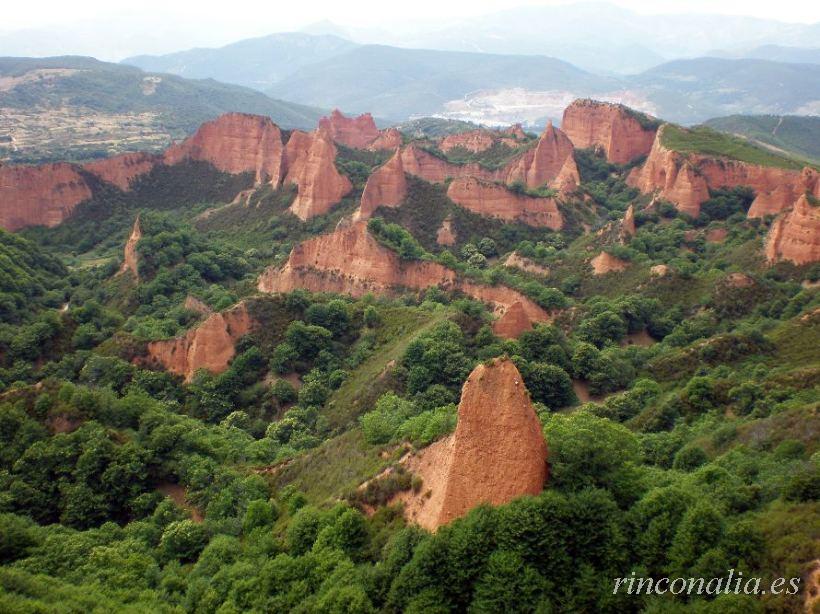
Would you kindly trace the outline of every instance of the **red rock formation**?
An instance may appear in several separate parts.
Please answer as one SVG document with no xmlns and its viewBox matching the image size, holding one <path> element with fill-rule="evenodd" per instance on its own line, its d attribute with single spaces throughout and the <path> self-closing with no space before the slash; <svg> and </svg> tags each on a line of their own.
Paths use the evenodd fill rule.
<svg viewBox="0 0 820 614">
<path fill-rule="evenodd" d="M 326 132 L 320 130 L 308 135 L 298 131 L 293 133 L 287 145 L 284 158 L 287 166 L 287 175 L 284 183 L 295 183 L 298 187 L 297 196 L 289 210 L 303 221 L 326 213 L 352 190 L 352 184 L 347 178 L 339 173 L 335 166 L 336 148 Z"/>
<path fill-rule="evenodd" d="M 675 204 L 678 209 L 694 217 L 699 215 L 701 203 L 709 198 L 709 189 L 749 186 L 757 193 L 748 213 L 749 217 L 759 217 L 776 214 L 790 207 L 805 192 L 814 193 L 820 191 L 820 183 L 817 172 L 809 168 L 799 171 L 756 165 L 734 160 L 695 154 L 683 154 L 665 148 L 661 142 L 663 128 L 658 131 L 645 165 L 632 171 L 627 182 L 645 193 L 656 193 Z"/>
<path fill-rule="evenodd" d="M 771 263 L 781 260 L 788 260 L 800 265 L 820 261 L 820 207 L 814 206 L 809 202 L 807 197 L 803 194 L 797 201 L 791 211 L 782 214 L 774 221 L 766 239 L 765 250 L 767 260 Z"/>
<path fill-rule="evenodd" d="M 709 198 L 708 186 L 705 179 L 697 171 L 690 161 L 679 154 L 664 147 L 661 143 L 662 127 L 658 132 L 646 161 L 642 166 L 633 170 L 628 177 L 627 183 L 645 193 L 657 193 L 661 197 L 674 203 L 679 210 L 693 217 L 698 217 L 700 210 L 700 204 Z"/>
<path fill-rule="evenodd" d="M 507 309 L 505 313 L 493 323 L 492 329 L 494 334 L 505 339 L 514 339 L 521 335 L 525 331 L 532 330 L 533 326 L 523 306 L 520 302 L 516 302 Z"/>
<path fill-rule="evenodd" d="M 455 203 L 475 213 L 508 221 L 518 221 L 535 227 L 546 227 L 556 230 L 561 229 L 563 221 L 555 199 L 534 197 L 518 194 L 501 185 L 480 180 L 473 177 L 454 179 L 448 188 L 447 195 Z"/>
<path fill-rule="evenodd" d="M 184 309 L 198 313 L 201 315 L 209 315 L 214 312 L 209 306 L 199 299 L 191 295 L 187 295 L 183 305 Z"/>
<path fill-rule="evenodd" d="M 90 198 L 92 193 L 85 179 L 74 165 L 62 163 L 37 166 L 0 166 L 0 227 L 10 231 L 15 231 L 28 226 L 41 225 L 51 227 L 58 225 L 67 218 L 78 204 Z"/>
<path fill-rule="evenodd" d="M 364 149 L 381 135 L 380 134 L 370 113 L 366 113 L 355 118 L 349 118 L 343 115 L 338 109 L 334 109 L 329 117 L 324 117 L 319 120 L 319 131 L 327 131 L 333 141 L 342 145 L 353 148 Z"/>
<path fill-rule="evenodd" d="M 512 252 L 504 261 L 504 266 L 517 268 L 530 273 L 543 276 L 549 276 L 550 273 L 549 268 L 545 267 L 530 259 L 520 255 L 516 252 Z"/>
<path fill-rule="evenodd" d="M 506 128 L 501 131 L 502 134 L 515 140 L 516 141 L 524 140 L 528 137 L 522 128 L 521 123 L 516 123 Z"/>
<path fill-rule="evenodd" d="M 436 241 L 438 245 L 447 246 L 453 246 L 456 242 L 456 235 L 452 223 L 453 221 L 451 216 L 447 216 L 442 222 L 441 227 L 437 230 Z"/>
<path fill-rule="evenodd" d="M 239 304 L 227 311 L 212 314 L 203 322 L 183 335 L 174 339 L 149 342 L 148 347 L 148 358 L 146 362 L 150 366 L 159 366 L 174 374 L 184 376 L 185 381 L 190 381 L 198 369 L 204 369 L 216 374 L 225 371 L 235 354 L 235 344 L 238 339 L 249 332 L 254 327 L 244 302 Z"/>
<path fill-rule="evenodd" d="M 634 236 L 636 232 L 634 213 L 634 209 L 633 205 L 629 205 L 621 222 L 620 229 L 620 233 L 623 238 Z"/>
<path fill-rule="evenodd" d="M 403 166 L 406 173 L 413 175 L 431 183 L 442 183 L 449 178 L 468 176 L 474 176 L 490 180 L 494 177 L 493 173 L 474 163 L 460 165 L 451 163 L 426 151 L 415 145 L 411 144 L 404 148 L 401 154 Z"/>
<path fill-rule="evenodd" d="M 400 496 L 405 502 L 405 514 L 408 519 L 432 531 L 466 514 L 479 504 L 502 505 L 524 495 L 536 495 L 542 491 L 547 477 L 547 446 L 523 380 L 515 365 L 509 359 L 501 358 L 475 368 L 464 385 L 459 406 L 457 427 L 453 435 L 430 446 L 406 461 L 406 466 L 423 480 L 420 493 Z"/>
<path fill-rule="evenodd" d="M 359 210 L 357 214 L 357 219 L 368 219 L 379 206 L 395 207 L 400 205 L 406 196 L 407 184 L 400 152 L 397 148 L 394 155 L 383 165 L 370 175 L 363 191 Z"/>
<path fill-rule="evenodd" d="M 151 171 L 160 161 L 160 156 L 144 153 L 127 153 L 82 164 L 85 170 L 118 187 L 124 191 L 129 190 L 133 179 Z"/>
<path fill-rule="evenodd" d="M 580 180 L 573 156 L 573 145 L 563 132 L 555 128 L 550 122 L 540 137 L 535 147 L 526 151 L 502 170 L 502 179 L 505 183 L 522 182 L 528 187 L 535 188 L 550 185 L 561 175 L 561 183 L 566 184 L 570 177 L 578 184 Z"/>
<path fill-rule="evenodd" d="M 392 150 L 400 147 L 403 143 L 403 138 L 401 132 L 395 128 L 389 128 L 380 132 L 378 137 L 367 146 L 367 150 Z"/>
<path fill-rule="evenodd" d="M 474 153 L 482 152 L 492 147 L 496 140 L 495 136 L 489 131 L 485 129 L 478 129 L 470 131 L 448 135 L 440 141 L 439 148 L 446 153 L 455 148 L 463 148 Z"/>
<path fill-rule="evenodd" d="M 728 230 L 725 228 L 714 228 L 707 231 L 705 235 L 705 240 L 710 243 L 720 243 L 724 241 L 728 234 Z"/>
<path fill-rule="evenodd" d="M 619 272 L 625 270 L 629 265 L 629 263 L 614 256 L 605 251 L 601 251 L 598 255 L 591 260 L 590 263 L 593 268 L 593 274 L 597 276 L 612 272 Z"/>
<path fill-rule="evenodd" d="M 124 247 L 124 260 L 120 268 L 119 273 L 124 273 L 129 270 L 138 281 L 139 279 L 139 262 L 137 250 L 137 244 L 142 237 L 140 225 L 139 215 L 137 215 L 130 235 Z"/>
<path fill-rule="evenodd" d="M 587 100 L 575 100 L 564 112 L 561 127 L 576 148 L 600 147 L 605 153 L 608 161 L 617 164 L 625 164 L 637 157 L 648 154 L 654 141 L 656 128 L 644 128 L 636 118 L 634 112 L 621 105 Z"/>
<path fill-rule="evenodd" d="M 254 172 L 257 183 L 270 182 L 274 185 L 278 185 L 282 178 L 282 157 L 283 147 L 280 129 L 268 117 L 239 113 L 228 113 L 214 120 L 203 124 L 196 133 L 181 143 L 173 145 L 165 152 L 164 160 L 167 165 L 177 164 L 187 159 L 207 161 L 220 171 L 236 174 L 247 172 Z"/>
<path fill-rule="evenodd" d="M 492 305 L 499 315 L 516 302 L 520 302 L 532 322 L 550 321 L 549 314 L 527 297 L 506 286 L 487 286 L 459 280 L 455 272 L 437 263 L 428 261 L 402 261 L 395 252 L 381 245 L 367 230 L 367 222 L 359 221 L 345 225 L 341 224 L 333 233 L 309 239 L 293 249 L 287 262 L 281 268 L 269 267 L 259 276 L 258 289 L 263 292 L 289 292 L 300 287 L 315 292 L 332 292 L 361 296 L 369 292 L 391 294 L 406 288 L 420 290 L 436 285 L 448 289 L 460 290 L 468 295 Z"/>
</svg>

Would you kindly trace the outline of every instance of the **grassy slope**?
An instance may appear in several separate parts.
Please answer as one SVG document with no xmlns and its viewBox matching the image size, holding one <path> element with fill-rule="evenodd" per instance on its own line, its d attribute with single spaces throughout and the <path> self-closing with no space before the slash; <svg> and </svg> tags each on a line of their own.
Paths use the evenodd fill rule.
<svg viewBox="0 0 820 614">
<path fill-rule="evenodd" d="M 734 115 L 709 120 L 704 124 L 718 131 L 744 137 L 763 146 L 775 147 L 789 154 L 815 162 L 820 162 L 820 117 L 805 116 L 747 115 Z"/>
<path fill-rule="evenodd" d="M 719 132 L 710 128 L 703 126 L 687 129 L 671 124 L 666 124 L 662 134 L 662 144 L 669 149 L 685 153 L 696 153 L 715 156 L 722 156 L 749 163 L 765 166 L 796 170 L 801 170 L 806 163 L 778 154 L 755 145 L 741 138 Z"/>
</svg>

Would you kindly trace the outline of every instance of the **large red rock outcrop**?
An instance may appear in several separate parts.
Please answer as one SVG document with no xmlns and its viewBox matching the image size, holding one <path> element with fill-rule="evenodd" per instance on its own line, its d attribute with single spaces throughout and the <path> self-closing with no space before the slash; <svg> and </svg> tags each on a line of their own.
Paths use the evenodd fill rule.
<svg viewBox="0 0 820 614">
<path fill-rule="evenodd" d="M 124 273 L 128 270 L 139 281 L 139 261 L 137 249 L 137 245 L 142 236 L 139 214 L 135 220 L 131 233 L 124 247 L 124 260 L 120 268 L 119 272 Z"/>
<path fill-rule="evenodd" d="M 367 149 L 370 150 L 392 150 L 400 147 L 403 143 L 403 138 L 401 132 L 395 128 L 389 128 L 384 130 L 380 131 L 379 136 L 373 141 L 368 144 Z"/>
<path fill-rule="evenodd" d="M 407 289 L 420 290 L 433 286 L 462 291 L 466 294 L 491 305 L 500 317 L 515 303 L 519 301 L 532 322 L 550 321 L 550 315 L 533 301 L 517 291 L 505 286 L 488 286 L 460 280 L 454 271 L 434 262 L 426 261 L 402 261 L 396 253 L 380 244 L 368 231 L 366 221 L 359 221 L 341 225 L 332 233 L 309 239 L 294 247 L 286 263 L 281 267 L 269 267 L 260 276 L 257 288 L 263 292 L 288 292 L 300 288 L 315 292 L 332 292 L 361 296 L 370 292 L 388 294 Z"/>
<path fill-rule="evenodd" d="M 63 163 L 35 166 L 12 166 L 0 165 L 0 227 L 10 231 L 15 231 L 28 226 L 41 225 L 51 227 L 58 225 L 67 218 L 78 204 L 92 197 L 92 192 L 86 180 L 74 165 Z"/>
<path fill-rule="evenodd" d="M 568 183 L 574 183 L 573 189 L 581 181 L 574 160 L 572 143 L 562 131 L 555 128 L 550 121 L 534 147 L 528 150 L 509 164 L 501 172 L 501 179 L 506 183 L 512 183 L 518 181 L 524 183 L 527 187 L 534 188 L 545 186 L 556 187 L 553 182 L 560 177 L 561 189 L 568 192 Z"/>
<path fill-rule="evenodd" d="M 489 130 L 483 129 L 477 129 L 470 131 L 448 135 L 439 143 L 439 147 L 443 152 L 448 152 L 456 148 L 462 148 L 474 153 L 482 152 L 492 147 L 496 140 L 494 136 Z"/>
<path fill-rule="evenodd" d="M 619 272 L 624 270 L 629 267 L 629 263 L 614 256 L 605 251 L 601 251 L 597 256 L 590 260 L 590 264 L 593 269 L 593 274 L 597 276 L 603 275 L 612 272 Z"/>
<path fill-rule="evenodd" d="M 749 217 L 759 217 L 776 214 L 789 208 L 805 192 L 813 194 L 820 192 L 820 180 L 816 171 L 807 167 L 801 172 L 794 170 L 752 164 L 727 158 L 693 154 L 684 154 L 667 149 L 662 143 L 663 126 L 658 132 L 647 159 L 642 167 L 634 169 L 626 182 L 646 193 L 655 193 L 675 204 L 679 210 L 694 217 L 699 215 L 701 204 L 709 198 L 709 189 L 748 186 L 755 191 L 756 196 L 748 212 Z"/>
<path fill-rule="evenodd" d="M 404 148 L 401 153 L 402 161 L 405 172 L 431 183 L 442 183 L 449 178 L 468 176 L 480 177 L 489 180 L 494 179 L 494 174 L 476 163 L 462 164 L 454 164 L 434 155 L 415 145 L 411 144 Z"/>
<path fill-rule="evenodd" d="M 493 324 L 492 329 L 494 334 L 505 339 L 515 339 L 524 332 L 532 330 L 533 326 L 523 306 L 520 302 L 516 302 L 499 318 Z"/>
<path fill-rule="evenodd" d="M 792 209 L 778 217 L 773 223 L 766 240 L 765 249 L 767 260 L 771 263 L 781 260 L 788 260 L 800 265 L 820 261 L 820 206 L 813 206 L 804 194 L 797 201 Z"/>
<path fill-rule="evenodd" d="M 405 493 L 398 498 L 404 500 L 406 518 L 432 531 L 464 515 L 479 504 L 502 505 L 524 495 L 536 495 L 543 490 L 547 477 L 547 445 L 522 377 L 511 360 L 503 358 L 476 367 L 463 385 L 456 429 L 452 435 L 430 446 L 406 461 L 407 468 L 423 480 L 419 493 Z"/>
<path fill-rule="evenodd" d="M 546 227 L 557 230 L 563 226 L 562 217 L 554 198 L 532 197 L 516 193 L 501 185 L 481 180 L 474 177 L 464 177 L 452 181 L 447 192 L 448 197 L 457 204 L 478 214 L 508 221 L 518 221 L 531 226 Z"/>
<path fill-rule="evenodd" d="M 173 339 L 150 342 L 147 347 L 148 357 L 145 361 L 149 366 L 159 366 L 174 374 L 184 376 L 185 381 L 190 381 L 198 369 L 204 369 L 213 373 L 220 373 L 226 370 L 235 353 L 235 343 L 244 335 L 251 331 L 253 325 L 245 303 L 241 303 L 224 312 L 211 314 L 200 324 L 183 335 Z"/>
<path fill-rule="evenodd" d="M 587 148 L 600 147 L 605 153 L 608 161 L 617 164 L 625 164 L 637 157 L 649 154 L 655 137 L 656 127 L 643 127 L 633 111 L 621 105 L 590 100 L 576 100 L 564 110 L 561 128 L 576 148 Z"/>
<path fill-rule="evenodd" d="M 354 118 L 345 117 L 338 109 L 334 109 L 329 117 L 322 117 L 319 122 L 319 130 L 327 131 L 333 141 L 342 145 L 353 148 L 363 149 L 380 136 L 379 131 L 370 113 L 366 113 Z"/>
<path fill-rule="evenodd" d="M 453 220 L 451 216 L 447 216 L 442 222 L 442 224 L 437 231 L 436 238 L 437 245 L 448 246 L 456 245 L 457 240 L 456 232 L 453 227 Z"/>
<path fill-rule="evenodd" d="M 328 134 L 322 129 L 310 134 L 296 131 L 292 134 L 285 151 L 285 160 L 287 168 L 285 183 L 295 183 L 298 187 L 297 196 L 289 210 L 303 221 L 326 213 L 352 190 L 352 185 L 348 178 L 339 173 L 335 165 L 336 148 Z"/>
<path fill-rule="evenodd" d="M 369 176 L 362 194 L 360 207 L 357 213 L 357 219 L 368 219 L 379 206 L 397 207 L 405 199 L 407 191 L 407 184 L 400 151 L 397 149 L 395 153 L 388 161 Z"/>
<path fill-rule="evenodd" d="M 97 160 L 83 164 L 85 170 L 116 186 L 125 191 L 130 189 L 131 183 L 134 179 L 149 172 L 159 163 L 161 158 L 155 155 L 137 152 L 122 154 L 108 158 Z"/>
<path fill-rule="evenodd" d="M 167 165 L 177 164 L 187 159 L 207 161 L 220 171 L 236 174 L 248 172 L 253 172 L 257 183 L 270 182 L 277 186 L 282 178 L 283 143 L 280 128 L 267 117 L 240 113 L 228 113 L 212 121 L 204 123 L 195 134 L 178 144 L 173 145 L 165 152 L 164 160 Z"/>
</svg>

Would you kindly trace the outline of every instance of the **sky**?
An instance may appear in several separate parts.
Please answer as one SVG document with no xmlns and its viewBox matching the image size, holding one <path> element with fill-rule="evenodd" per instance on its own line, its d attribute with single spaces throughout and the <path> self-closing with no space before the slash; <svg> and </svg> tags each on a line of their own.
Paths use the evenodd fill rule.
<svg viewBox="0 0 820 614">
<path fill-rule="evenodd" d="M 118 17 L 134 17 L 141 21 L 147 18 L 167 25 L 171 21 L 218 25 L 235 33 L 230 36 L 236 38 L 258 32 L 293 30 L 324 19 L 351 26 L 369 27 L 420 16 L 426 19 L 480 15 L 504 9 L 514 5 L 550 5 L 566 3 L 559 0 L 522 0 L 512 3 L 508 0 L 419 0 L 408 2 L 393 2 L 382 0 L 301 0 L 294 2 L 287 0 L 232 0 L 228 3 L 199 0 L 140 0 L 138 13 L 134 11 L 135 2 L 122 3 L 115 0 L 41 0 L 36 2 L 4 2 L 0 31 L 53 26 L 69 27 L 73 23 L 90 19 Z M 613 0 L 615 4 L 643 13 L 665 13 L 698 12 L 746 15 L 784 21 L 811 23 L 820 21 L 820 3 L 807 0 L 720 0 Z"/>
<path fill-rule="evenodd" d="M 383 0 L 225 0 L 141 0 L 137 3 L 117 0 L 39 0 L 35 2 L 0 0 L 4 4 L 0 21 L 0 55 L 42 56 L 47 55 L 91 55 L 103 60 L 117 61 L 129 56 L 146 53 L 158 54 L 196 47 L 217 47 L 246 38 L 301 29 L 321 21 L 329 21 L 342 28 L 341 34 L 359 42 L 395 43 L 394 35 L 451 25 L 462 18 L 484 15 L 519 6 L 551 6 L 574 3 L 570 0 L 414 0 L 410 2 Z M 714 13 L 741 15 L 801 23 L 820 23 L 820 2 L 805 0 L 720 0 L 607 0 L 611 3 L 641 13 Z"/>
</svg>

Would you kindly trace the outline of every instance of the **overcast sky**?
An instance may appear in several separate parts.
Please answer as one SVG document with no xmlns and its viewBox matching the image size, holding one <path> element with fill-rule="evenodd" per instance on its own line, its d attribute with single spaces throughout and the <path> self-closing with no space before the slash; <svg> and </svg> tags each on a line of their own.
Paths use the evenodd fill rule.
<svg viewBox="0 0 820 614">
<path fill-rule="evenodd" d="M 3 5 L 0 29 L 5 30 L 60 25 L 67 28 L 74 22 L 91 19 L 138 15 L 141 20 L 179 20 L 203 24 L 220 25 L 223 30 L 229 30 L 231 39 L 263 32 L 297 29 L 313 22 L 326 19 L 345 25 L 356 26 L 371 26 L 418 17 L 429 19 L 483 14 L 518 5 L 551 5 L 567 3 L 556 0 L 524 0 L 513 2 L 506 0 L 414 0 L 410 2 L 383 0 L 237 0 L 214 2 L 198 0 L 141 0 L 137 2 L 120 3 L 115 0 L 42 0 L 35 2 L 6 1 Z M 644 13 L 702 12 L 747 15 L 784 21 L 811 23 L 820 21 L 820 3 L 807 0 L 720 0 L 613 0 L 616 4 Z"/>
</svg>

